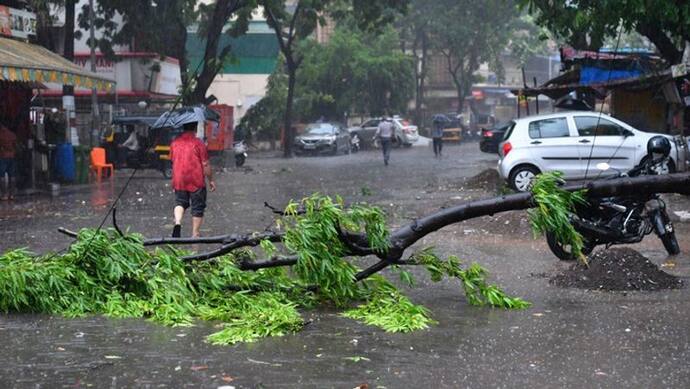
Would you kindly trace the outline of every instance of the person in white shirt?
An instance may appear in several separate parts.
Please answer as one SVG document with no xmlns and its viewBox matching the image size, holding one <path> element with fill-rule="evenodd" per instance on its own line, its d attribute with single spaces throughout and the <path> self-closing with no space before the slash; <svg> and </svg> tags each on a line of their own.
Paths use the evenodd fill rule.
<svg viewBox="0 0 690 389">
<path fill-rule="evenodd" d="M 392 144 L 392 140 L 394 129 L 394 124 L 390 118 L 384 118 L 379 124 L 376 132 L 374 136 L 374 141 L 377 137 L 380 141 L 385 165 L 388 166 L 390 157 L 390 152 Z"/>
<path fill-rule="evenodd" d="M 123 142 L 122 146 L 128 149 L 132 152 L 137 152 L 139 149 L 139 143 L 137 134 L 135 130 L 132 130 L 129 135 L 128 139 L 124 142 Z"/>
</svg>

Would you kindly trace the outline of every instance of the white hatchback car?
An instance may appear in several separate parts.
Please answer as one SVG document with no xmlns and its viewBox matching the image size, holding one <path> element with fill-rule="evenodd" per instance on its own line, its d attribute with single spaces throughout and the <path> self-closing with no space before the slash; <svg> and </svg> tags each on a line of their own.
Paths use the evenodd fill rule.
<svg viewBox="0 0 690 389">
<path fill-rule="evenodd" d="M 519 191 L 527 191 L 533 178 L 540 172 L 561 171 L 566 179 L 596 178 L 603 173 L 595 168 L 599 162 L 607 162 L 612 168 L 607 174 L 627 171 L 638 165 L 647 155 L 647 142 L 651 137 L 659 135 L 668 137 L 672 145 L 671 160 L 661 173 L 675 171 L 676 162 L 676 147 L 673 138 L 667 135 L 639 131 L 625 123 L 607 115 L 595 112 L 575 111 L 533 116 L 514 120 L 506 132 L 503 142 L 499 146 L 500 159 L 498 165 L 498 171 L 511 187 Z"/>
</svg>

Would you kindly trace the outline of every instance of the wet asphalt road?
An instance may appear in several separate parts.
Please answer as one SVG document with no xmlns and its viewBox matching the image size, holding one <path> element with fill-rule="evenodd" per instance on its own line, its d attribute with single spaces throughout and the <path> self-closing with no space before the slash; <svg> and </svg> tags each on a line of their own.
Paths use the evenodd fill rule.
<svg viewBox="0 0 690 389">
<path fill-rule="evenodd" d="M 212 324 L 203 322 L 192 328 L 168 328 L 139 319 L 117 320 L 98 317 L 71 319 L 41 315 L 0 315 L 0 387 L 46 388 L 51 387 L 211 387 L 316 387 L 353 388 L 366 382 L 370 388 L 469 387 L 690 387 L 690 298 L 689 288 L 659 292 L 611 293 L 558 288 L 549 284 L 547 278 L 568 266 L 553 258 L 543 240 L 533 240 L 524 214 L 515 212 L 477 219 L 448 227 L 421 240 L 417 247 L 435 246 L 439 252 L 484 265 L 491 273 L 491 278 L 510 293 L 532 301 L 534 307 L 520 312 L 467 306 L 459 284 L 445 281 L 434 285 L 424 273 L 415 269 L 418 287 L 406 291 L 414 301 L 430 308 L 439 325 L 411 334 L 389 334 L 342 317 L 327 308 L 302 313 L 311 323 L 297 334 L 228 347 L 210 346 L 202 338 L 215 330 Z M 495 165 L 496 157 L 478 152 L 476 144 L 447 147 L 445 159 L 436 160 L 425 146 L 393 151 L 392 165 L 384 168 L 378 152 L 363 152 L 348 156 L 291 159 L 249 157 L 247 169 L 229 169 L 218 174 L 219 191 L 210 196 L 204 235 L 265 229 L 274 218 L 263 206 L 264 201 L 280 206 L 314 192 L 342 195 L 348 201 L 366 201 L 380 205 L 389 212 L 391 226 L 397 226 L 440 207 L 493 194 L 482 189 L 468 189 L 465 179 Z M 61 249 L 69 242 L 55 231 L 59 225 L 74 229 L 97 226 L 128 173 L 125 169 L 112 184 L 64 188 L 58 198 L 41 197 L 0 204 L 0 250 L 26 246 L 37 252 Z M 172 197 L 168 183 L 154 171 L 137 172 L 118 209 L 119 224 L 150 237 L 170 234 Z M 673 274 L 687 277 L 690 273 L 690 237 L 688 224 L 678 224 L 677 232 L 683 254 L 667 259 L 660 241 L 652 236 L 634 247 Z M 346 357 L 368 357 L 355 363 Z"/>
</svg>

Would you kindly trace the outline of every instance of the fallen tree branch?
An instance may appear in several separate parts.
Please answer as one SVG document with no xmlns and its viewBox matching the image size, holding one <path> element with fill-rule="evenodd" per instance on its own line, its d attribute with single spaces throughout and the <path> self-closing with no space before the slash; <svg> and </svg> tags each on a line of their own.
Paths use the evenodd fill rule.
<svg viewBox="0 0 690 389">
<path fill-rule="evenodd" d="M 76 238 L 75 239 L 78 237 L 78 233 L 70 230 L 63 227 L 59 227 L 57 231 L 72 238 Z"/>
<path fill-rule="evenodd" d="M 507 211 L 528 209 L 534 206 L 533 198 L 531 193 L 525 192 L 471 202 L 444 209 L 418 219 L 392 233 L 390 239 L 392 249 L 400 253 L 425 236 L 446 226 L 469 219 Z M 563 188 L 569 191 L 586 190 L 585 196 L 590 199 L 631 194 L 640 195 L 656 193 L 690 193 L 690 172 L 665 175 L 630 177 L 594 181 L 581 185 L 567 186 Z"/>
<path fill-rule="evenodd" d="M 374 254 L 374 250 L 367 246 L 362 245 L 361 241 L 367 237 L 360 234 L 354 234 L 344 231 L 340 225 L 341 224 L 336 224 L 336 230 L 339 238 L 346 247 L 349 255 L 364 256 Z"/>
<path fill-rule="evenodd" d="M 416 265 L 412 260 L 400 260 L 407 249 L 427 235 L 449 225 L 470 219 L 513 210 L 522 210 L 534 207 L 535 203 L 531 193 L 526 192 L 469 202 L 440 210 L 415 220 L 391 233 L 389 240 L 389 249 L 385 252 L 378 252 L 368 246 L 369 239 L 365 234 L 346 231 L 339 225 L 335 226 L 339 238 L 345 247 L 349 256 L 360 256 L 375 255 L 381 260 L 356 274 L 356 281 L 363 280 L 391 265 Z M 581 185 L 567 186 L 563 188 L 568 191 L 586 190 L 585 197 L 589 199 L 633 194 L 642 195 L 657 193 L 673 193 L 690 194 L 690 173 L 677 173 L 669 175 L 629 177 L 594 181 Z M 166 244 L 206 244 L 219 243 L 223 245 L 216 250 L 183 257 L 183 261 L 201 261 L 216 258 L 243 247 L 256 247 L 265 239 L 275 243 L 281 243 L 285 234 L 268 231 L 260 234 L 244 235 L 225 235 L 203 238 L 170 238 L 148 239 L 143 242 L 147 246 Z M 260 262 L 240 262 L 239 269 L 251 271 L 265 268 L 295 265 L 298 257 L 280 257 Z M 77 238 L 77 233 L 60 227 L 58 231 L 73 238 Z M 285 213 L 265 203 L 266 207 L 281 215 Z"/>
<path fill-rule="evenodd" d="M 206 237 L 192 238 L 168 238 L 170 237 L 151 239 L 147 239 L 143 241 L 144 246 L 165 245 L 173 245 L 196 244 L 226 244 L 233 239 L 233 235 L 221 235 L 219 236 Z"/>
<path fill-rule="evenodd" d="M 291 256 L 289 257 L 274 257 L 269 260 L 256 262 L 244 261 L 238 263 L 238 268 L 242 270 L 250 270 L 254 271 L 267 268 L 286 266 L 291 266 L 297 264 L 298 256 Z"/>
<path fill-rule="evenodd" d="M 187 256 L 180 258 L 184 261 L 200 261 L 207 260 L 227 254 L 239 248 L 246 247 L 256 247 L 264 240 L 268 240 L 274 243 L 282 242 L 284 234 L 280 233 L 269 232 L 265 233 L 241 236 L 243 235 L 235 235 L 233 239 L 229 243 L 225 244 L 219 249 L 209 252 Z"/>
<path fill-rule="evenodd" d="M 119 235 L 124 238 L 125 236 L 122 232 L 117 224 L 116 214 L 117 210 L 117 208 L 115 207 L 113 207 L 112 214 L 112 219 L 114 228 Z"/>
</svg>

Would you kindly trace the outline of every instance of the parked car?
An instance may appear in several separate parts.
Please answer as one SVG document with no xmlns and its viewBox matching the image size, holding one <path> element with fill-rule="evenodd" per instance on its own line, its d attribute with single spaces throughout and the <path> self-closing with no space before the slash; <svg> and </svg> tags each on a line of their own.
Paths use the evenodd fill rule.
<svg viewBox="0 0 690 389">
<path fill-rule="evenodd" d="M 335 155 L 341 152 L 348 154 L 350 153 L 350 135 L 340 123 L 322 122 L 324 123 L 315 123 L 307 125 L 303 133 L 295 138 L 294 145 L 295 154 L 315 154 L 326 153 Z"/>
<path fill-rule="evenodd" d="M 391 119 L 395 128 L 395 136 L 393 140 L 393 146 L 398 147 L 402 146 L 409 147 L 417 141 L 419 137 L 417 126 L 412 125 L 409 121 L 398 116 L 395 116 Z M 379 124 L 383 118 L 373 118 L 366 121 L 359 126 L 350 128 L 347 130 L 351 133 L 356 133 L 360 139 L 362 146 L 367 147 L 374 146 L 372 139 L 377 129 Z"/>
<path fill-rule="evenodd" d="M 528 117 L 512 121 L 509 125 L 503 141 L 499 147 L 500 158 L 498 168 L 500 175 L 517 191 L 527 191 L 533 178 L 541 172 L 561 171 L 566 179 L 581 179 L 587 177 L 598 177 L 601 173 L 594 167 L 601 162 L 607 162 L 612 168 L 606 173 L 615 175 L 617 171 L 628 171 L 648 157 L 646 150 L 647 141 L 653 136 L 660 135 L 668 137 L 672 142 L 671 159 L 666 166 L 662 167 L 660 173 L 674 172 L 677 162 L 677 149 L 674 139 L 667 135 L 639 131 L 627 124 L 610 116 L 596 112 L 574 111 Z"/>
<path fill-rule="evenodd" d="M 479 147 L 482 152 L 491 153 L 498 153 L 499 145 L 503 140 L 505 133 L 510 126 L 510 123 L 506 122 L 497 124 L 490 128 L 482 129 L 480 142 Z"/>
</svg>

